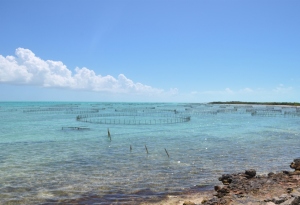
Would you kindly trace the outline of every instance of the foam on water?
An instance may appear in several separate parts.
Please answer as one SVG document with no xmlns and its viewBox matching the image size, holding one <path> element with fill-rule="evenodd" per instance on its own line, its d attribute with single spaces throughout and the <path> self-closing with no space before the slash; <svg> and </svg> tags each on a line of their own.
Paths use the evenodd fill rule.
<svg viewBox="0 0 300 205">
<path fill-rule="evenodd" d="M 119 201 L 123 204 L 139 198 L 152 198 L 169 193 L 177 193 L 195 186 L 213 185 L 218 183 L 217 178 L 224 173 L 240 171 L 250 168 L 256 169 L 258 173 L 266 173 L 270 171 L 279 171 L 289 169 L 287 164 L 299 155 L 300 119 L 298 110 L 294 108 L 269 107 L 261 106 L 252 107 L 246 106 L 226 106 L 198 104 L 128 103 L 27 103 L 0 103 L 0 204 L 30 204 L 74 200 L 83 199 L 92 204 L 97 201 L 110 203 Z M 109 127 L 111 139 L 106 135 Z M 185 118 L 190 116 L 190 120 L 177 120 Z M 87 129 L 73 129 L 78 127 Z M 166 149 L 170 157 L 165 153 Z"/>
</svg>

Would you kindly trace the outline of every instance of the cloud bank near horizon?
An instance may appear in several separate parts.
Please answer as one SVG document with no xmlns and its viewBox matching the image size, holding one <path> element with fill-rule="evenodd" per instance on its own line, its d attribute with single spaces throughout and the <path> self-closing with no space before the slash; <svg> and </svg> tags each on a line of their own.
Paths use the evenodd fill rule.
<svg viewBox="0 0 300 205">
<path fill-rule="evenodd" d="M 165 90 L 156 88 L 136 82 L 134 82 L 123 74 L 119 74 L 116 78 L 110 75 L 102 76 L 85 67 L 81 68 L 75 68 L 72 72 L 62 61 L 44 60 L 36 56 L 31 50 L 22 48 L 17 48 L 14 56 L 5 56 L 0 55 L 0 84 L 15 85 L 26 85 L 45 88 L 58 88 L 64 90 L 72 90 L 93 91 L 96 95 L 101 94 L 108 98 L 113 100 L 118 99 L 125 99 L 143 101 L 169 101 L 200 102 L 237 100 L 250 101 L 298 101 L 299 91 L 298 87 L 287 86 L 280 84 L 267 88 L 254 88 L 247 86 L 241 89 L 225 87 L 214 90 L 205 90 L 201 89 L 188 92 L 184 92 L 180 91 L 176 88 L 172 88 Z M 12 98 L 10 93 L 6 93 L 6 98 L 2 96 L 3 99 L 17 99 L 17 97 Z M 14 96 L 18 96 L 20 94 L 16 88 Z"/>
<path fill-rule="evenodd" d="M 105 76 L 98 75 L 92 70 L 85 67 L 81 68 L 76 67 L 74 73 L 70 70 L 60 61 L 44 60 L 36 56 L 31 50 L 22 48 L 17 48 L 14 56 L 5 56 L 0 55 L 0 83 L 31 85 L 46 87 L 65 88 L 76 90 L 84 90 L 100 92 L 121 93 L 126 93 L 147 94 L 147 95 L 164 93 L 163 89 L 154 88 L 150 86 L 140 83 L 136 83 L 129 79 L 123 74 L 119 74 L 117 78 L 109 75 Z"/>
</svg>

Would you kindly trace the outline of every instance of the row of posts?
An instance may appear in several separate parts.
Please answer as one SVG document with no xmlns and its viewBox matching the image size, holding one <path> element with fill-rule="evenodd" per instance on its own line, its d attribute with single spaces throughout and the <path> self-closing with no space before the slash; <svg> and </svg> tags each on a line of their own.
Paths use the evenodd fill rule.
<svg viewBox="0 0 300 205">
<path fill-rule="evenodd" d="M 108 138 L 109 138 L 111 142 L 112 140 L 111 134 L 109 129 L 107 129 Z M 145 149 L 147 154 L 149 154 L 147 146 L 145 144 Z M 165 147 L 165 151 L 168 157 L 169 159 L 170 157 L 168 152 Z M 132 151 L 132 147 L 130 144 L 130 153 Z"/>
</svg>

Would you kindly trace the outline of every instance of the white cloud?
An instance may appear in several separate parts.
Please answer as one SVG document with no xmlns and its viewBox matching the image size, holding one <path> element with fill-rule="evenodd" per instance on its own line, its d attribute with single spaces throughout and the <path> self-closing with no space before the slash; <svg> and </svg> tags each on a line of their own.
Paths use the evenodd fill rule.
<svg viewBox="0 0 300 205">
<path fill-rule="evenodd" d="M 225 91 L 225 92 L 229 94 L 233 94 L 234 93 L 230 88 L 226 88 Z"/>
<path fill-rule="evenodd" d="M 21 84 L 36 85 L 46 87 L 53 87 L 75 89 L 97 91 L 117 93 L 137 93 L 142 94 L 144 93 L 149 95 L 154 94 L 159 94 L 165 91 L 161 89 L 154 88 L 140 83 L 136 83 L 129 79 L 124 74 L 120 74 L 117 78 L 109 75 L 105 76 L 97 75 L 94 71 L 84 67 L 82 68 L 76 68 L 74 75 L 61 61 L 43 60 L 36 56 L 31 50 L 22 48 L 17 48 L 14 56 L 5 56 L 0 55 L 0 83 Z"/>
<path fill-rule="evenodd" d="M 250 93 L 255 92 L 251 89 L 249 88 L 243 88 L 245 89 L 241 89 L 240 92 L 241 93 Z"/>
<path fill-rule="evenodd" d="M 280 85 L 278 86 L 274 89 L 273 88 L 273 92 L 280 93 L 288 93 L 292 91 L 293 89 L 293 87 L 286 87 L 282 84 L 278 84 Z"/>
<path fill-rule="evenodd" d="M 32 77 L 32 74 L 28 72 L 25 66 L 23 65 L 18 65 L 17 61 L 16 60 L 13 56 L 7 56 L 5 59 L 4 57 L 0 55 L 0 81 L 3 82 L 14 82 L 25 83 L 29 82 Z"/>
<path fill-rule="evenodd" d="M 172 88 L 169 90 L 169 94 L 172 95 L 177 95 L 179 92 L 180 91 L 176 88 Z"/>
</svg>

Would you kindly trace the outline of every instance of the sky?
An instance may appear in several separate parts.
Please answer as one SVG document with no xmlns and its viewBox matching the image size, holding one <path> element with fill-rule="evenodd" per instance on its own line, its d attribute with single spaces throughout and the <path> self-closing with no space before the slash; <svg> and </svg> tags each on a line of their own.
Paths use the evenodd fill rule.
<svg viewBox="0 0 300 205">
<path fill-rule="evenodd" d="M 208 102 L 214 101 L 300 102 L 300 0 L 141 0 L 0 0 L 0 101 L 85 101 L 116 102 Z"/>
</svg>

